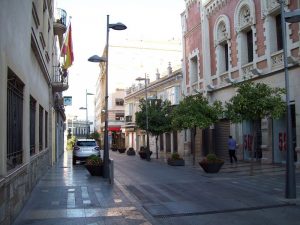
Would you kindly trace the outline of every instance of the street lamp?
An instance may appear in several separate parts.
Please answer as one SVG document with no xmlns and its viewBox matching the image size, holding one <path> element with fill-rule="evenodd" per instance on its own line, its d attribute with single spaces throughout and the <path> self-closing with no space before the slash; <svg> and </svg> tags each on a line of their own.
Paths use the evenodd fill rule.
<svg viewBox="0 0 300 225">
<path fill-rule="evenodd" d="M 150 156 L 149 141 L 148 122 L 148 106 L 147 89 L 147 75 L 145 72 L 145 76 L 144 78 L 140 77 L 136 78 L 137 81 L 145 81 L 145 91 L 146 109 L 145 107 L 146 111 L 146 127 L 147 143 L 147 151 L 146 149 L 147 160 L 150 161 Z"/>
<path fill-rule="evenodd" d="M 291 12 L 285 12 L 284 8 L 285 0 L 279 0 L 281 11 L 281 24 L 282 28 L 283 50 L 284 65 L 285 81 L 286 96 L 287 112 L 287 144 L 286 167 L 286 180 L 285 193 L 285 197 L 290 199 L 292 198 L 296 198 L 296 186 L 295 173 L 294 156 L 294 152 L 292 148 L 292 135 L 291 112 L 290 100 L 289 85 L 288 63 L 287 56 L 287 48 L 286 31 L 286 27 L 285 22 L 293 23 L 300 22 L 300 10 L 296 10 Z"/>
<path fill-rule="evenodd" d="M 88 121 L 87 123 L 87 107 L 81 107 L 78 109 L 82 110 L 86 110 L 86 130 L 87 128 L 86 132 L 86 138 L 88 134 L 87 133 L 88 133 L 87 129 L 88 131 L 87 125 Z"/>
<path fill-rule="evenodd" d="M 114 30 L 124 30 L 128 28 L 123 24 L 121 23 L 110 24 L 109 21 L 109 15 L 107 15 L 106 39 L 106 58 L 95 55 L 89 58 L 88 61 L 100 63 L 101 62 L 106 62 L 106 72 L 105 70 L 106 77 L 105 82 L 106 80 L 105 87 L 105 121 L 104 142 L 104 157 L 103 155 L 104 161 L 104 168 L 103 174 L 104 178 L 109 178 L 110 171 L 109 170 L 109 159 L 108 138 L 108 60 L 109 34 L 109 30 L 110 28 Z"/>
<path fill-rule="evenodd" d="M 74 120 L 77 120 L 77 116 L 76 115 L 72 117 L 72 136 L 76 136 L 73 134 L 75 133 L 74 124 Z"/>
<path fill-rule="evenodd" d="M 92 93 L 87 92 L 87 88 L 86 90 L 86 115 L 87 129 L 87 139 L 89 134 L 90 134 L 90 127 L 88 117 L 88 112 L 87 97 L 89 95 L 95 95 Z"/>
</svg>

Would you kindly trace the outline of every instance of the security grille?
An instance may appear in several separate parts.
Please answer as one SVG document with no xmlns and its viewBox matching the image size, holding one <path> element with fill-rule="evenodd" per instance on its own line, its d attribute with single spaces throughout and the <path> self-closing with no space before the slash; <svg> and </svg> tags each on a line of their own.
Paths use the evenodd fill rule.
<svg viewBox="0 0 300 225">
<path fill-rule="evenodd" d="M 48 113 L 49 112 L 45 111 L 45 146 L 47 149 L 48 145 Z"/>
<path fill-rule="evenodd" d="M 9 69 L 8 70 L 7 96 L 7 170 L 10 170 L 16 167 L 17 165 L 22 164 L 22 159 L 23 151 L 22 146 L 23 132 L 23 91 L 24 85 L 20 79 Z"/>
<path fill-rule="evenodd" d="M 31 95 L 30 97 L 30 155 L 34 155 L 35 153 L 35 125 L 36 107 L 36 101 Z"/>
<path fill-rule="evenodd" d="M 39 150 L 41 151 L 43 148 L 43 107 L 39 106 Z"/>
</svg>

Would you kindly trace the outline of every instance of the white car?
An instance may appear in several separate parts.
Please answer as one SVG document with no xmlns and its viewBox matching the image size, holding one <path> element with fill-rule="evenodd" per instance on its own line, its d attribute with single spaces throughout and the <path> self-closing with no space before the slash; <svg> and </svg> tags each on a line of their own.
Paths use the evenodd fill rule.
<svg viewBox="0 0 300 225">
<path fill-rule="evenodd" d="M 72 161 L 74 166 L 76 164 L 77 160 L 84 161 L 90 156 L 93 155 L 100 156 L 100 149 L 97 143 L 94 139 L 78 139 L 75 144 L 73 148 L 73 159 Z"/>
</svg>

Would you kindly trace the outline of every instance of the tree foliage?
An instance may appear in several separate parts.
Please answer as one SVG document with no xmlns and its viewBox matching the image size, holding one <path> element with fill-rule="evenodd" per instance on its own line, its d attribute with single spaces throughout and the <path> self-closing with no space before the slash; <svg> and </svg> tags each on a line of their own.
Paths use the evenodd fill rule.
<svg viewBox="0 0 300 225">
<path fill-rule="evenodd" d="M 201 129 L 205 129 L 219 120 L 219 118 L 222 114 L 222 107 L 221 102 L 217 101 L 216 100 L 213 104 L 209 104 L 208 99 L 204 97 L 201 93 L 194 95 L 186 96 L 172 112 L 172 126 L 177 130 L 179 130 L 197 127 Z"/>
<path fill-rule="evenodd" d="M 281 88 L 273 88 L 263 83 L 244 82 L 236 87 L 238 87 L 237 94 L 231 98 L 229 102 L 226 102 L 225 116 L 233 122 L 241 122 L 244 120 L 251 121 L 255 121 L 267 117 L 278 118 L 284 113 L 286 106 L 285 102 L 283 101 L 282 96 L 285 92 L 285 90 Z"/>
<path fill-rule="evenodd" d="M 171 122 L 170 115 L 171 105 L 169 101 L 163 101 L 159 99 L 155 99 L 153 100 L 148 100 L 147 106 L 148 116 L 148 132 L 153 136 L 157 136 L 163 133 L 171 130 Z M 136 125 L 141 129 L 146 130 L 146 100 L 141 98 L 139 106 L 140 110 L 140 111 L 136 112 L 135 117 L 136 115 Z"/>
</svg>

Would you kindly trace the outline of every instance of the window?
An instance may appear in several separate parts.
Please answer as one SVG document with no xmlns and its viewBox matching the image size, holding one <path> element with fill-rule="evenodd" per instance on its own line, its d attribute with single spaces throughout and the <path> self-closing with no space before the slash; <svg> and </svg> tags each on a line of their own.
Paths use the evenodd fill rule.
<svg viewBox="0 0 300 225">
<path fill-rule="evenodd" d="M 7 96 L 7 170 L 10 170 L 14 168 L 18 165 L 22 164 L 23 149 L 22 148 L 23 144 L 22 140 L 23 140 L 23 94 L 24 85 L 20 79 L 9 69 L 8 70 Z"/>
<path fill-rule="evenodd" d="M 115 99 L 115 104 L 118 106 L 123 106 L 124 104 L 124 99 L 118 98 Z"/>
<path fill-rule="evenodd" d="M 84 147 L 92 147 L 97 145 L 95 141 L 77 141 L 77 146 Z"/>
<path fill-rule="evenodd" d="M 229 70 L 229 50 L 230 36 L 231 38 L 230 31 L 230 25 L 229 18 L 225 15 L 220 15 L 216 22 L 214 29 L 214 41 L 216 45 L 215 51 L 217 64 L 216 67 L 217 71 L 215 72 L 219 75 L 220 75 Z"/>
<path fill-rule="evenodd" d="M 247 48 L 248 58 L 248 62 L 253 62 L 253 34 L 251 29 L 250 32 L 249 30 L 246 34 L 247 38 Z"/>
<path fill-rule="evenodd" d="M 283 49 L 282 31 L 281 20 L 281 14 L 280 14 L 275 17 L 276 23 L 276 29 L 277 45 L 277 50 L 279 50 Z"/>
<path fill-rule="evenodd" d="M 197 56 L 194 56 L 194 57 L 190 59 L 190 80 L 191 84 L 196 83 L 194 82 L 198 82 L 198 69 Z"/>
<path fill-rule="evenodd" d="M 48 113 L 49 112 L 45 111 L 45 146 L 47 149 L 48 145 Z"/>
<path fill-rule="evenodd" d="M 41 151 L 43 148 L 43 107 L 39 106 L 39 150 Z"/>
<path fill-rule="evenodd" d="M 229 63 L 228 52 L 228 44 L 226 43 L 223 44 L 224 52 L 225 66 L 225 71 L 228 71 L 229 67 Z"/>
<path fill-rule="evenodd" d="M 34 155 L 35 153 L 35 128 L 36 122 L 35 124 L 36 110 L 36 101 L 31 95 L 30 97 L 30 155 Z"/>
<path fill-rule="evenodd" d="M 115 120 L 120 121 L 124 121 L 124 113 L 116 113 L 115 116 Z"/>
<path fill-rule="evenodd" d="M 235 10 L 234 23 L 235 29 L 237 33 L 238 58 L 239 62 L 243 69 L 243 75 L 245 76 L 250 73 L 247 72 L 250 67 L 243 67 L 245 64 L 253 62 L 254 58 L 254 38 L 256 35 L 256 30 L 254 26 L 256 22 L 256 17 L 255 6 L 254 1 L 246 0 L 240 0 L 237 5 Z"/>
</svg>

